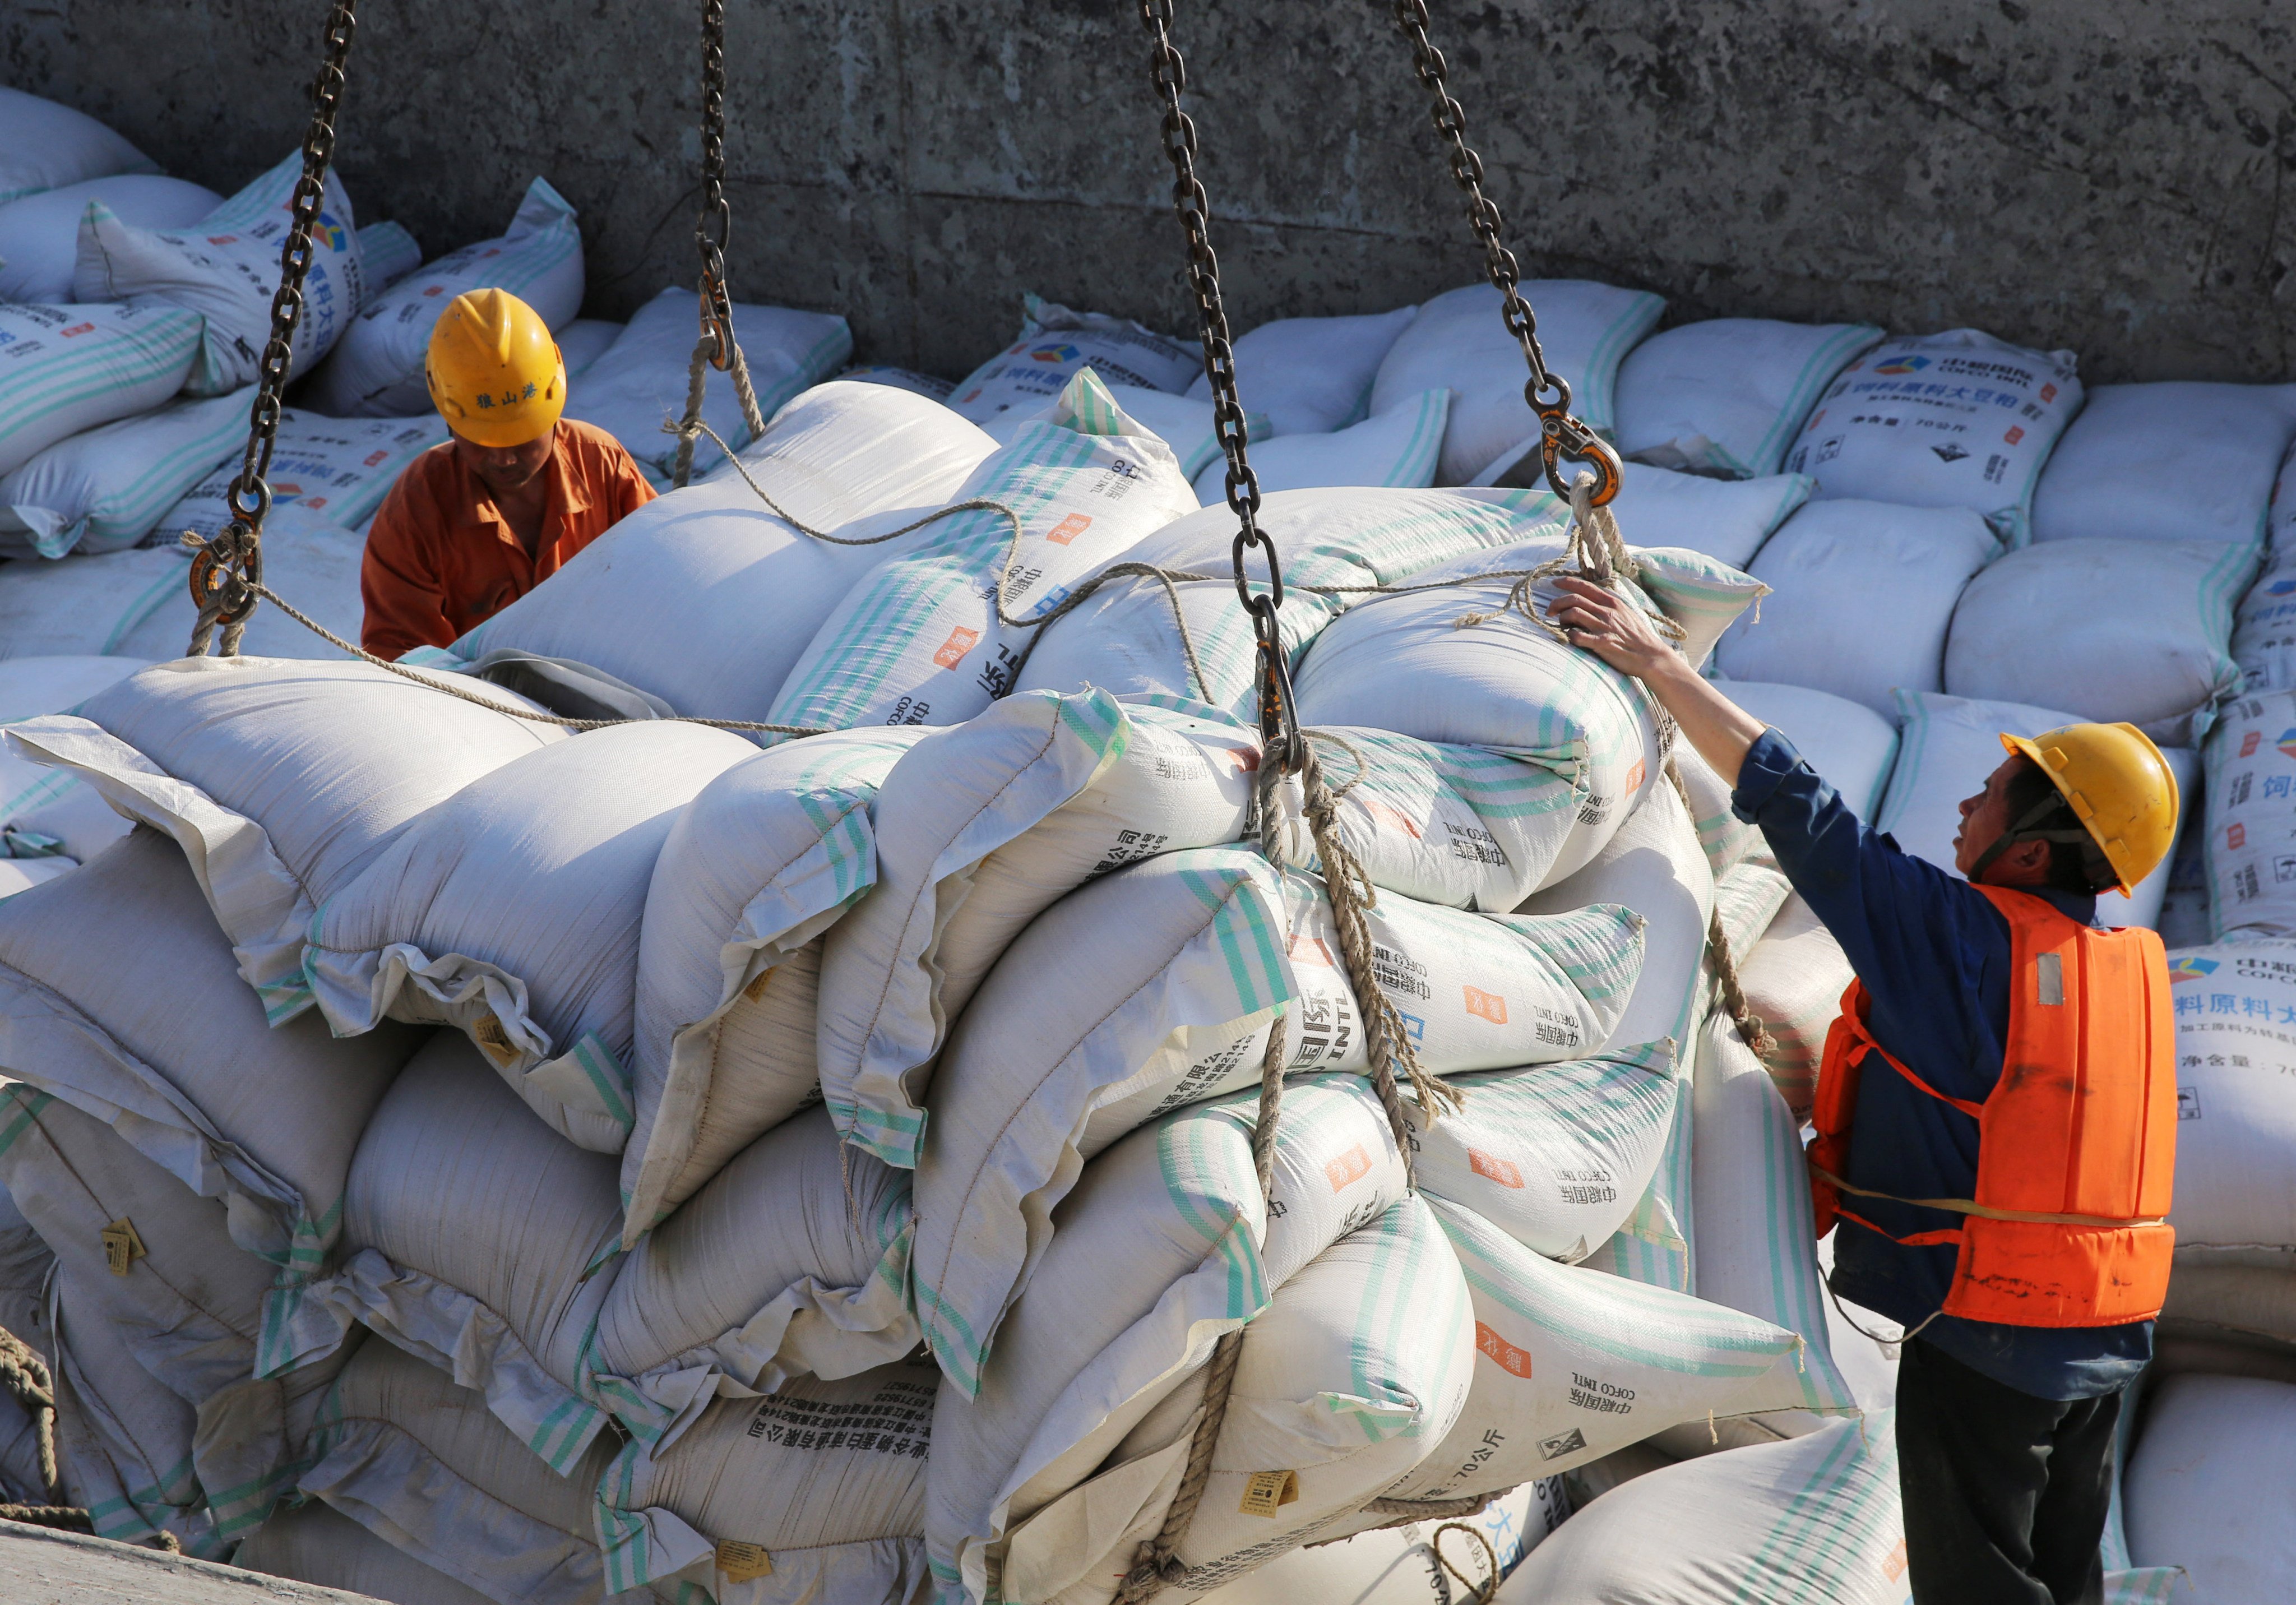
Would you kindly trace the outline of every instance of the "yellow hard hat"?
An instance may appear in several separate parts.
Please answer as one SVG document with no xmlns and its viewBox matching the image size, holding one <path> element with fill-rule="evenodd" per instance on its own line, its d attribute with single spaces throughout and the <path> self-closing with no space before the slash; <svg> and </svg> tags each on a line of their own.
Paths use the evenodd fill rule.
<svg viewBox="0 0 2296 1605">
<path fill-rule="evenodd" d="M 455 433 L 478 446 L 500 448 L 525 445 L 547 434 L 564 411 L 567 385 L 562 357 L 544 320 L 525 302 L 500 289 L 488 288 L 459 294 L 436 321 L 428 345 L 426 373 L 432 403 Z"/>
<path fill-rule="evenodd" d="M 2167 856 L 2174 845 L 2180 799 L 2175 777 L 2154 742 L 2128 723 L 2082 723 L 2064 726 L 2030 739 L 2002 733 L 2004 749 L 2029 758 L 2046 774 L 2103 852 L 2118 878 L 2120 889 L 2128 894 Z"/>
</svg>

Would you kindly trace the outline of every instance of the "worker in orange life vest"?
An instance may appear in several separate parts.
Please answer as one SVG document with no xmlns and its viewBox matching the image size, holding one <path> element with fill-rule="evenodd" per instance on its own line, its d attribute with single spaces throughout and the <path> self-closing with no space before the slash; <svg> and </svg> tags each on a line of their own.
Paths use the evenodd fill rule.
<svg viewBox="0 0 2296 1605">
<path fill-rule="evenodd" d="M 2031 740 L 2003 736 L 2006 756 L 1980 794 L 1962 802 L 1955 875 L 1908 855 L 1860 822 L 1781 735 L 1733 704 L 1663 640 L 1641 609 L 1608 590 L 1565 578 L 1549 614 L 1573 643 L 1644 682 L 1695 749 L 1734 789 L 1734 811 L 1759 828 L 1794 888 L 1840 942 L 1857 975 L 1825 1046 L 1808 1157 L 1819 1235 L 1835 1229 L 1833 1290 L 1905 1324 L 1895 1420 L 1910 1582 L 1917 1605 L 2070 1605 L 2103 1600 L 2101 1553 L 2120 1392 L 2148 1361 L 2174 1245 L 2169 1208 L 2176 1122 L 2172 1014 L 2163 947 L 2153 931 L 2095 928 L 2096 892 L 2134 887 L 2169 854 L 2176 831 L 2177 789 L 2157 749 L 2130 725 L 2076 724 Z"/>
</svg>

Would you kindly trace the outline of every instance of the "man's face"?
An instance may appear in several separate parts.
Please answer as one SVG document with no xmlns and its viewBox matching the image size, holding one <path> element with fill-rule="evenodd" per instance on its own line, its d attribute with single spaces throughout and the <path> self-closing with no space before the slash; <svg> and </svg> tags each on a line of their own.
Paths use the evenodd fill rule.
<svg viewBox="0 0 2296 1605">
<path fill-rule="evenodd" d="M 485 447 L 455 434 L 453 441 L 459 462 L 497 495 L 513 494 L 528 487 L 541 471 L 552 454 L 557 426 L 554 422 L 550 430 L 534 441 L 511 447 Z"/>
<path fill-rule="evenodd" d="M 2007 786 L 2023 760 L 2013 756 L 2005 758 L 1988 778 L 1984 790 L 1960 802 L 1961 825 L 1955 841 L 1955 867 L 1965 877 L 1970 876 L 1977 861 L 2009 827 Z"/>
</svg>

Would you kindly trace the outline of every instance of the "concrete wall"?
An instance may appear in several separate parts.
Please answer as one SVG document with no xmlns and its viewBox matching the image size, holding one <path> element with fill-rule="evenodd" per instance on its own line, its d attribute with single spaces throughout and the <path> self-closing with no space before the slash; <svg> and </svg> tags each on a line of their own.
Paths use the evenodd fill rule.
<svg viewBox="0 0 2296 1605">
<path fill-rule="evenodd" d="M 2282 205 L 2296 161 L 2296 6 L 2286 0 L 1436 0 L 1438 35 L 1528 274 L 1592 276 L 1663 291 L 1674 320 L 1726 314 L 1874 321 L 1903 331 L 1972 324 L 2020 342 L 2077 348 L 2090 378 L 2296 378 L 2296 207 Z M 1011 336 L 1024 289 L 1193 333 L 1136 11 L 1121 0 L 732 0 L 735 289 L 742 298 L 844 311 L 865 356 L 959 375 Z M 354 51 L 340 161 L 362 217 L 398 217 L 434 252 L 499 229 L 529 175 L 544 172 L 583 209 L 594 315 L 619 315 L 667 281 L 691 282 L 698 58 L 693 0 L 370 0 Z M 1241 329 L 1275 315 L 1379 310 L 1468 281 L 1480 268 L 1384 5 L 1287 0 L 1178 0 L 1232 317 Z M 324 0 L 12 0 L 0 10 L 0 78 L 102 116 L 177 172 L 228 191 L 297 143 Z"/>
</svg>

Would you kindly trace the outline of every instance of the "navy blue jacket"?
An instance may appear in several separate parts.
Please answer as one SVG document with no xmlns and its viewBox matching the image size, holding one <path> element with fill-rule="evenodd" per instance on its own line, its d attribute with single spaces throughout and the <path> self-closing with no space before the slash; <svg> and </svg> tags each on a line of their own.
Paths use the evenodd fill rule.
<svg viewBox="0 0 2296 1605">
<path fill-rule="evenodd" d="M 1864 825 L 1776 730 L 1755 741 L 1739 774 L 1733 806 L 1739 817 L 1760 828 L 1785 875 L 1836 939 L 1872 997 L 1870 1025 L 1876 1038 L 1941 1093 L 1980 1103 L 1992 1092 L 2005 1062 L 2013 950 L 2007 921 L 1977 889 Z M 1898 1197 L 1970 1198 L 1975 1190 L 1980 1126 L 1973 1118 L 1916 1089 L 1870 1053 L 1858 1088 L 1847 1181 Z M 2016 1327 L 1939 1315 L 1920 1337 L 1990 1379 L 2040 1399 L 2071 1400 L 2118 1391 L 2151 1359 L 2152 1322 L 2075 1329 Z M 1835 1232 L 1833 1288 L 1840 1296 L 1911 1327 L 1939 1310 L 1948 1292 L 1957 1255 L 1951 1245 L 1908 1249 L 1845 1220 Z M 1898 1237 L 1960 1225 L 1954 1214 L 1878 1200 L 1854 1199 L 1856 1211 Z M 2070 919 L 2094 923 L 2095 897 L 2038 892 Z"/>
</svg>

